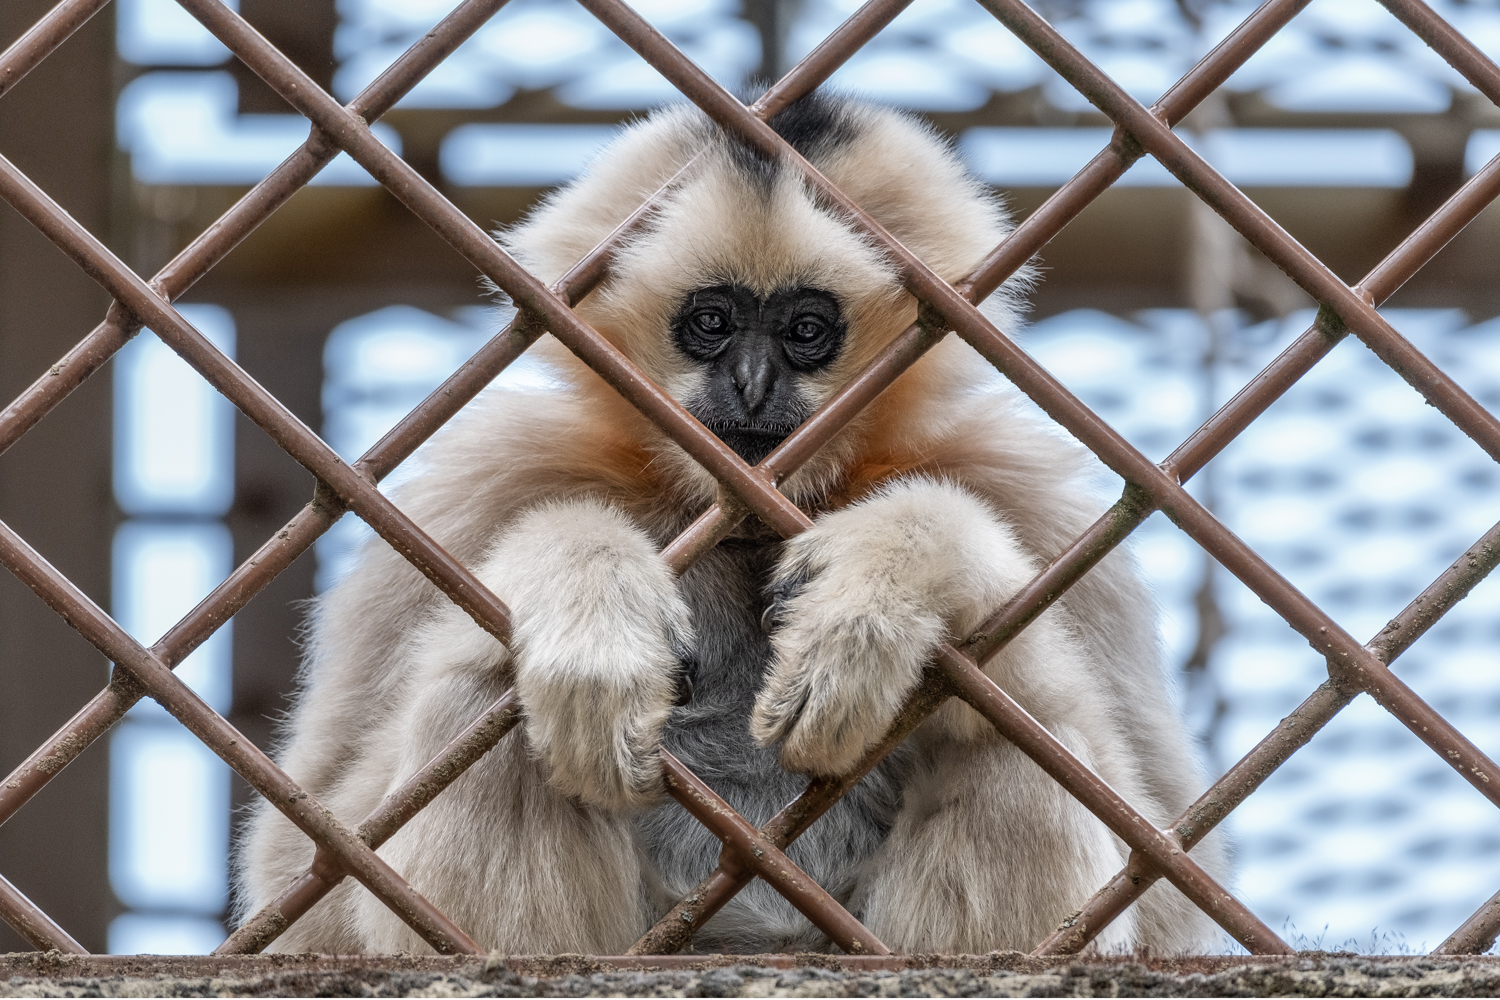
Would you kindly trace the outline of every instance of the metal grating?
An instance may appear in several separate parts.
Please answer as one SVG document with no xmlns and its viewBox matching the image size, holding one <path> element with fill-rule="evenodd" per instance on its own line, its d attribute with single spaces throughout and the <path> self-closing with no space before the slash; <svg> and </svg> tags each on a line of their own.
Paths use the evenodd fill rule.
<svg viewBox="0 0 1500 1000">
<path fill-rule="evenodd" d="M 1111 143 L 955 287 L 942 281 L 800 157 L 765 122 L 818 85 L 911 2 L 871 0 L 749 108 L 721 89 L 622 0 L 579 1 L 721 126 L 763 155 L 782 158 L 849 221 L 887 249 L 921 308 L 920 319 L 758 466 L 749 467 L 569 309 L 608 273 L 611 251 L 673 185 L 668 184 L 550 289 L 533 277 L 369 131 L 375 121 L 507 1 L 466 0 L 346 106 L 341 106 L 220 0 L 179 1 L 314 126 L 307 142 L 148 282 L 130 270 L 7 160 L 0 158 L 0 194 L 116 299 L 102 323 L 0 414 L 0 451 L 9 447 L 147 325 L 320 481 L 314 499 L 153 647 L 142 647 L 9 527 L 0 522 L 0 561 L 116 664 L 110 685 L 0 784 L 0 823 L 6 820 L 142 697 L 154 698 L 316 842 L 316 861 L 295 885 L 232 934 L 218 954 L 260 951 L 346 876 L 360 881 L 441 953 L 483 949 L 380 859 L 374 850 L 518 723 L 514 694 L 506 694 L 354 830 L 338 821 L 172 674 L 172 669 L 350 509 L 503 643 L 509 635 L 508 609 L 374 486 L 546 331 L 551 332 L 709 471 L 721 485 L 719 501 L 662 552 L 677 573 L 752 515 L 790 538 L 812 522 L 775 488 L 935 343 L 956 332 L 1127 482 L 1123 497 L 966 641 L 943 645 L 886 738 L 848 775 L 818 780 L 758 830 L 664 750 L 666 790 L 725 843 L 719 866 L 630 950 L 633 955 L 670 954 L 752 878 L 763 877 L 847 953 L 886 954 L 889 949 L 780 853 L 930 713 L 954 695 L 974 707 L 1133 849 L 1128 866 L 1035 949 L 1039 955 L 1077 952 L 1158 878 L 1167 878 L 1252 953 L 1287 953 L 1288 946 L 1192 860 L 1188 850 L 1360 692 L 1366 692 L 1498 806 L 1500 769 L 1392 673 L 1388 666 L 1500 561 L 1500 524 L 1489 531 L 1367 644 L 1360 644 L 1193 499 L 1182 486 L 1351 331 L 1489 455 L 1500 461 L 1500 423 L 1374 311 L 1500 193 L 1500 158 L 1490 162 L 1357 285 L 1344 283 L 1170 131 L 1310 1 L 1268 0 L 1149 109 L 1134 100 L 1020 0 L 978 1 L 1117 125 Z M 982 672 L 981 665 L 1158 508 L 1327 657 L 1329 679 L 1168 828 L 1159 830 L 1090 771 Z M 516 302 L 518 317 L 351 467 L 170 305 L 343 149 Z M 1147 152 L 1322 304 L 1316 323 L 1159 465 L 1149 462 L 974 308 Z M 1420 0 L 1380 1 L 1489 99 L 1500 105 L 1500 69 Z M 108 0 L 64 0 L 0 57 L 1 97 Z M 63 929 L 0 876 L 0 915 L 37 948 L 84 951 Z M 1437 949 L 1449 954 L 1486 951 L 1500 931 L 1500 893 Z"/>
</svg>

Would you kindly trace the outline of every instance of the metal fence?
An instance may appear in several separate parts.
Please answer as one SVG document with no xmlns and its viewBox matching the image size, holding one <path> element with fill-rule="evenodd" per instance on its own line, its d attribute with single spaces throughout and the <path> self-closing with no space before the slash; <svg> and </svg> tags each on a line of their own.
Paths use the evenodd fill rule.
<svg viewBox="0 0 1500 1000">
<path fill-rule="evenodd" d="M 1187 493 L 1183 485 L 1351 331 L 1494 459 L 1500 460 L 1500 423 L 1385 321 L 1375 309 L 1500 194 L 1500 157 L 1485 166 L 1358 284 L 1347 286 L 1171 131 L 1310 0 L 1268 0 L 1149 109 L 1135 101 L 1020 0 L 978 1 L 1116 124 L 1112 142 L 954 287 L 943 281 L 801 158 L 765 122 L 819 84 L 911 1 L 871 0 L 753 105 L 747 107 L 720 88 L 622 0 L 579 1 L 728 132 L 767 157 L 781 158 L 853 225 L 886 249 L 921 308 L 917 321 L 762 462 L 751 468 L 569 309 L 608 275 L 612 251 L 674 187 L 672 179 L 553 287 L 543 285 L 369 131 L 375 121 L 507 1 L 466 0 L 349 104 L 342 107 L 221 0 L 179 2 L 313 125 L 309 140 L 149 281 L 134 273 L 10 162 L 0 157 L 0 195 L 104 287 L 115 300 L 103 322 L 0 414 L 0 451 L 8 448 L 147 325 L 319 480 L 315 498 L 152 647 L 143 647 L 7 525 L 0 523 L 0 561 L 116 665 L 109 685 L 0 784 L 0 823 L 8 819 L 143 697 L 154 698 L 317 843 L 315 862 L 293 886 L 231 934 L 218 954 L 260 951 L 347 876 L 360 881 L 441 953 L 476 953 L 482 948 L 376 855 L 377 848 L 518 724 L 514 693 L 503 696 L 355 829 L 338 821 L 171 671 L 350 509 L 501 642 L 509 640 L 510 614 L 500 601 L 378 491 L 376 484 L 549 330 L 719 481 L 719 500 L 661 554 L 679 573 L 751 515 L 790 538 L 812 524 L 776 487 L 942 337 L 956 332 L 1127 483 L 1121 500 L 968 638 L 942 646 L 887 736 L 846 776 L 816 779 L 763 827 L 755 828 L 665 750 L 662 777 L 669 794 L 725 843 L 718 866 L 631 948 L 634 956 L 673 952 L 754 877 L 764 878 L 847 953 L 887 955 L 887 948 L 781 852 L 949 697 L 962 697 L 1132 848 L 1128 865 L 1037 947 L 1038 955 L 1077 952 L 1158 878 L 1166 878 L 1254 954 L 1287 953 L 1289 946 L 1194 862 L 1188 851 L 1361 691 L 1369 694 L 1494 804 L 1500 805 L 1500 769 L 1390 671 L 1389 665 L 1500 562 L 1500 524 L 1490 530 L 1379 633 L 1361 645 Z M 1167 829 L 1156 828 L 983 674 L 980 666 L 1158 509 L 1327 657 L 1329 678 Z M 343 149 L 518 304 L 517 318 L 359 460 L 350 466 L 170 305 Z M 1147 152 L 1321 303 L 1317 321 L 1160 464 L 1152 464 L 984 317 L 975 307 Z M 1490 100 L 1500 104 L 1500 69 L 1420 0 L 1380 1 Z M 109 1 L 64 0 L 0 56 L 0 97 Z M 0 876 L 0 916 L 38 948 L 84 951 L 67 932 Z M 1487 951 L 1500 929 L 1500 892 L 1437 949 L 1452 954 Z"/>
</svg>

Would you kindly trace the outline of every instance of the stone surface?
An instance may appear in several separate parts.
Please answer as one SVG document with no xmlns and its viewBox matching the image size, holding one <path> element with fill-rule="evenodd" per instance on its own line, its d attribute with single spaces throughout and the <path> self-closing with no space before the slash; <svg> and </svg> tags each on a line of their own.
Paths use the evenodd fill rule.
<svg viewBox="0 0 1500 1000">
<path fill-rule="evenodd" d="M 820 955 L 678 956 L 653 959 L 598 959 L 585 956 L 453 958 L 407 956 L 351 957 L 277 955 L 240 957 L 66 956 L 56 953 L 20 953 L 0 957 L 0 997 L 201 997 L 224 996 L 448 997 L 1067 997 L 1167 997 L 1290 996 L 1325 997 L 1500 996 L 1500 960 L 1483 956 L 1459 959 L 1306 953 L 1289 958 L 1210 957 L 1166 960 L 1148 958 L 1038 959 L 1016 953 L 852 959 Z"/>
</svg>

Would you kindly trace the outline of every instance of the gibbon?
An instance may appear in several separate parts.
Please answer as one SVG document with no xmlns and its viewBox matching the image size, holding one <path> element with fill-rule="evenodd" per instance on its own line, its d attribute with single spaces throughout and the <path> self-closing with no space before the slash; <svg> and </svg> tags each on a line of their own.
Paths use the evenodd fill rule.
<svg viewBox="0 0 1500 1000">
<path fill-rule="evenodd" d="M 667 747 L 753 823 L 764 823 L 814 776 L 843 773 L 883 734 L 940 640 L 967 635 L 1100 515 L 1085 456 L 958 337 L 947 337 L 781 487 L 816 523 L 788 542 L 752 517 L 676 579 L 658 551 L 716 500 L 715 480 L 549 336 L 536 343 L 557 380 L 550 390 L 488 389 L 419 453 L 420 471 L 397 489 L 395 502 L 510 606 L 514 641 L 504 649 L 381 540 L 369 541 L 349 575 L 318 600 L 311 617 L 301 693 L 285 725 L 279 761 L 301 785 L 353 826 L 499 696 L 512 669 L 525 723 L 389 840 L 380 854 L 482 945 L 509 953 L 621 953 L 715 866 L 722 844 L 664 794 L 657 746 Z M 701 150 L 691 173 L 616 253 L 609 277 L 577 311 L 749 463 L 758 462 L 917 316 L 890 259 L 815 197 L 792 170 L 759 158 L 690 107 L 670 107 L 627 129 L 581 175 L 498 239 L 532 273 L 554 282 Z M 953 699 L 788 849 L 789 856 L 898 952 L 972 953 L 1032 948 L 1127 861 L 1126 846 L 968 706 Z M 987 665 L 991 676 L 1073 752 L 1158 825 L 1172 822 L 1203 785 L 1162 669 L 1154 605 L 1126 551 L 1111 554 Z M 781 111 L 771 127 L 947 281 L 961 280 L 1013 227 L 1003 206 L 929 127 L 902 113 L 817 94 Z M 277 950 L 332 953 L 430 951 L 425 942 L 349 878 L 275 943 Z M 830 949 L 828 940 L 765 883 L 754 881 L 698 932 L 694 951 L 744 953 Z M 1164 880 L 1101 934 L 1095 948 L 1179 953 L 1215 950 L 1218 929 Z M 241 908 L 248 915 L 273 899 L 313 861 L 313 844 L 262 802 L 238 851 Z M 1023 272 L 982 305 L 1002 330 L 1015 330 L 1031 273 Z M 1226 876 L 1223 844 L 1211 836 L 1193 855 L 1212 875 Z"/>
</svg>

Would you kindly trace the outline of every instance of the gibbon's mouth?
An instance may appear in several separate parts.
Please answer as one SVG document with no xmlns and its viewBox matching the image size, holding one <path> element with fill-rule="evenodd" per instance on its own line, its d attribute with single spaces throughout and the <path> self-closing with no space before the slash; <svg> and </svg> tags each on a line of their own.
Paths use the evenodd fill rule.
<svg viewBox="0 0 1500 1000">
<path fill-rule="evenodd" d="M 715 422 L 705 425 L 749 464 L 757 464 L 796 429 L 796 425 L 774 423 L 760 424 L 727 424 Z"/>
</svg>

